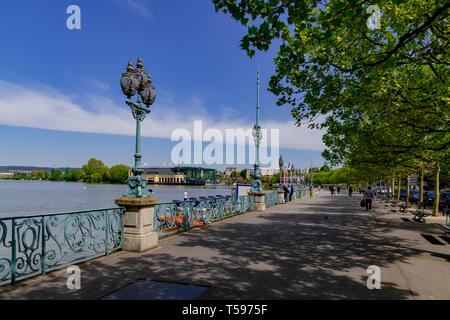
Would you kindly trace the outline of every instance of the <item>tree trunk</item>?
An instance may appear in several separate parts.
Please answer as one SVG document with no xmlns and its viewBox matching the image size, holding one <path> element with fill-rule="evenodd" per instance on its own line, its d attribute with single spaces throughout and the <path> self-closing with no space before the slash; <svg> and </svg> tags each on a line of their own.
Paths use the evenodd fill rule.
<svg viewBox="0 0 450 320">
<path fill-rule="evenodd" d="M 406 195 L 405 204 L 408 205 L 409 203 L 410 186 L 410 177 L 408 174 L 406 184 L 407 184 L 406 189 Z"/>
<path fill-rule="evenodd" d="M 435 167 L 435 185 L 434 190 L 435 196 L 433 206 L 433 216 L 437 216 L 438 214 L 439 196 L 439 184 L 440 166 L 438 162 Z"/>
<path fill-rule="evenodd" d="M 392 200 L 394 199 L 395 191 L 394 192 L 395 188 L 395 178 L 392 179 L 392 183 L 391 196 Z"/>
<path fill-rule="evenodd" d="M 400 195 L 401 181 L 401 177 L 399 177 L 398 180 L 398 187 L 397 198 L 397 202 L 401 201 L 400 200 Z"/>
<path fill-rule="evenodd" d="M 419 204 L 419 208 L 422 209 L 424 208 L 423 203 L 423 196 L 424 178 L 424 169 L 422 166 L 420 173 L 420 189 Z"/>
</svg>

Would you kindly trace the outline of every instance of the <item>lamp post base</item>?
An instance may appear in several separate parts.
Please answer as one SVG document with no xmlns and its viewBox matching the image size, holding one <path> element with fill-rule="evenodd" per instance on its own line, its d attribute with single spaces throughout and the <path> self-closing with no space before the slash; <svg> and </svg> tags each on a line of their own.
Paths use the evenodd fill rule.
<svg viewBox="0 0 450 320">
<path fill-rule="evenodd" d="M 263 190 L 262 184 L 261 180 L 257 179 L 259 180 L 253 180 L 252 182 L 252 186 L 250 190 L 252 192 L 262 192 Z"/>
<path fill-rule="evenodd" d="M 266 209 L 265 201 L 264 200 L 265 196 L 265 192 L 256 192 L 250 191 L 249 194 L 254 196 L 254 207 L 255 211 L 265 211 Z"/>
<path fill-rule="evenodd" d="M 133 176 L 131 177 L 127 180 L 128 184 L 127 189 L 123 195 L 123 197 L 130 198 L 138 198 L 151 197 L 151 195 L 147 188 L 147 186 L 148 180 L 139 175 L 137 176 Z"/>
<path fill-rule="evenodd" d="M 154 228 L 154 207 L 157 203 L 157 199 L 151 198 L 145 198 L 141 199 L 133 198 L 121 198 L 115 200 L 115 204 L 126 208 L 124 215 L 124 245 L 123 249 L 126 251 L 139 252 L 143 252 L 158 246 L 158 235 Z"/>
<path fill-rule="evenodd" d="M 284 190 L 277 190 L 277 193 L 279 198 L 279 202 L 280 204 L 284 204 L 285 202 L 284 194 Z"/>
</svg>

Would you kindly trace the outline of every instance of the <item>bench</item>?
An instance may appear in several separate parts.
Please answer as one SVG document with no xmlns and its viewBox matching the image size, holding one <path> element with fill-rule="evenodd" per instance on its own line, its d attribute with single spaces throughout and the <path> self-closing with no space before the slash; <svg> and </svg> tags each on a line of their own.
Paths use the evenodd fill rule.
<svg viewBox="0 0 450 320">
<path fill-rule="evenodd" d="M 405 213 L 407 212 L 407 208 L 411 207 L 405 204 L 407 203 L 403 202 L 405 203 L 402 203 L 398 206 L 400 206 L 400 212 L 405 212 Z"/>
<path fill-rule="evenodd" d="M 441 236 L 446 237 L 450 234 L 450 223 L 449 225 L 445 225 L 437 224 L 433 223 L 432 225 L 437 228 L 441 230 L 442 231 L 444 232 L 441 235 Z"/>
<path fill-rule="evenodd" d="M 413 214 L 414 216 L 413 220 L 416 220 L 414 221 L 425 223 L 426 221 L 425 217 L 432 215 L 432 213 L 427 213 L 423 211 L 416 209 L 415 211 L 410 214 Z"/>
</svg>

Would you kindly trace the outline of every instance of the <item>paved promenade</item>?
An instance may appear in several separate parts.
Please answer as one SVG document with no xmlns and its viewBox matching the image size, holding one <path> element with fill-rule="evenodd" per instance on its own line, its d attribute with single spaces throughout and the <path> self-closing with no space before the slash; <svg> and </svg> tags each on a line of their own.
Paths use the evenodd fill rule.
<svg viewBox="0 0 450 320">
<path fill-rule="evenodd" d="M 159 247 L 143 254 L 121 252 L 81 264 L 81 290 L 69 291 L 66 286 L 67 276 L 65 269 L 0 289 L 0 299 L 97 299 L 138 279 L 146 279 L 200 285 L 209 287 L 199 299 L 225 299 L 229 300 L 248 299 L 450 299 L 450 244 L 438 236 L 441 232 L 429 223 L 424 224 L 413 222 L 410 214 L 395 212 L 381 201 L 374 201 L 374 211 L 367 213 L 359 207 L 361 197 L 357 194 L 350 198 L 347 194 L 333 196 L 323 190 L 315 199 L 304 198 L 290 203 L 269 208 L 264 212 L 251 212 L 160 241 Z M 381 290 L 369 290 L 366 285 L 367 276 L 366 267 L 377 264 L 381 269 Z M 432 244 L 421 235 L 431 235 L 439 244 Z M 428 220 L 442 222 L 442 216 Z"/>
</svg>

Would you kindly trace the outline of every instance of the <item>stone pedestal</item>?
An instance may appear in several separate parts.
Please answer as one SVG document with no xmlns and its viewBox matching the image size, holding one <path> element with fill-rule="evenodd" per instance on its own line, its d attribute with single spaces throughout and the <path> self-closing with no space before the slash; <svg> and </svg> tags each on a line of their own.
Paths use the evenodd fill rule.
<svg viewBox="0 0 450 320">
<path fill-rule="evenodd" d="M 284 194 L 284 190 L 277 190 L 277 193 L 279 198 L 279 202 L 280 204 L 284 204 L 285 203 Z"/>
<path fill-rule="evenodd" d="M 154 228 L 154 207 L 158 200 L 150 197 L 138 198 L 129 198 L 123 197 L 114 201 L 119 206 L 127 208 L 124 214 L 124 250 L 135 252 L 142 252 L 157 247 L 158 243 L 158 235 Z"/>
<path fill-rule="evenodd" d="M 266 206 L 264 201 L 265 193 L 266 192 L 249 192 L 249 194 L 254 196 L 254 203 L 255 211 L 264 211 L 266 210 Z"/>
</svg>

